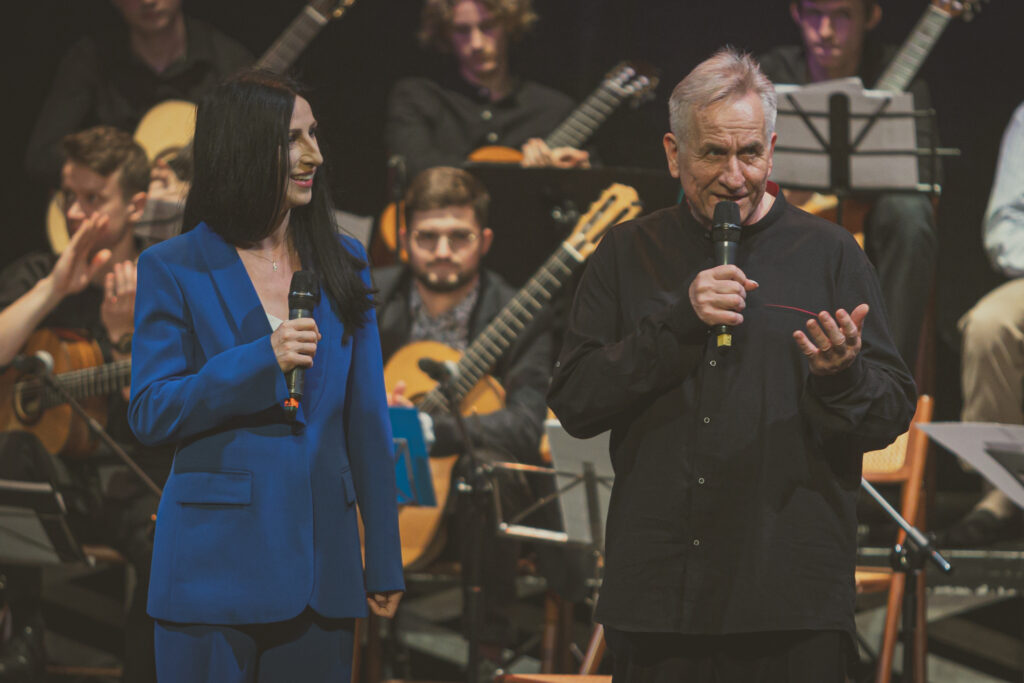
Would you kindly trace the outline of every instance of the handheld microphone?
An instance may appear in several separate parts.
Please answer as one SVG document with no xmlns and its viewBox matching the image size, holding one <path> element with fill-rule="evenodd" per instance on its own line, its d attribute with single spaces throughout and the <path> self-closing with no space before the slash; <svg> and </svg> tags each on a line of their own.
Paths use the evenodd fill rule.
<svg viewBox="0 0 1024 683">
<path fill-rule="evenodd" d="M 289 309 L 289 319 L 306 318 L 312 317 L 314 308 L 320 298 L 320 290 L 317 275 L 311 271 L 302 270 L 294 273 L 292 278 L 288 297 Z M 284 408 L 286 413 L 291 420 L 295 417 L 299 403 L 303 395 L 304 381 L 304 367 L 294 367 L 288 374 L 286 379 L 289 393 L 289 398 L 284 401 Z"/>
<path fill-rule="evenodd" d="M 39 350 L 31 355 L 20 354 L 13 358 L 9 366 L 22 373 L 34 375 L 52 372 L 54 365 L 54 360 L 51 354 L 44 350 Z"/>
<path fill-rule="evenodd" d="M 418 364 L 419 368 L 432 379 L 440 383 L 444 383 L 453 380 L 458 374 L 458 365 L 452 360 L 440 361 L 426 357 L 419 359 Z"/>
<path fill-rule="evenodd" d="M 737 203 L 730 201 L 720 201 L 715 205 L 711 232 L 716 265 L 733 265 L 737 262 L 739 243 L 741 238 L 740 211 Z M 720 324 L 713 327 L 716 338 L 717 347 L 724 350 L 732 347 L 732 335 L 730 325 Z"/>
</svg>

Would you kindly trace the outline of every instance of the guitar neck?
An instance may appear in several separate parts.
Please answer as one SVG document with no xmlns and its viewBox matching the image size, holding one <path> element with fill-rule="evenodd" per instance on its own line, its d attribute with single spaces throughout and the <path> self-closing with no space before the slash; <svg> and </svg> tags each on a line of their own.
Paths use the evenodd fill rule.
<svg viewBox="0 0 1024 683">
<path fill-rule="evenodd" d="M 584 257 L 566 241 L 554 253 L 526 284 L 505 306 L 469 346 L 458 363 L 458 371 L 455 381 L 455 397 L 459 404 L 481 378 L 492 370 L 508 349 L 536 316 L 551 300 L 583 261 Z M 424 398 L 419 407 L 426 412 L 438 411 L 444 408 L 446 401 L 439 388 L 435 387 Z"/>
<path fill-rule="evenodd" d="M 116 393 L 130 384 L 131 360 L 123 360 L 112 363 L 58 374 L 54 378 L 74 399 L 80 400 L 96 396 L 103 396 Z M 52 387 L 46 385 L 41 398 L 40 408 L 44 410 L 65 403 L 63 395 Z M 39 383 L 38 378 L 19 382 L 23 390 L 33 383 Z"/>
<path fill-rule="evenodd" d="M 282 73 L 293 64 L 299 55 L 330 20 L 314 8 L 311 4 L 307 4 L 303 9 L 274 43 L 260 59 L 256 66 L 277 73 Z"/>
<path fill-rule="evenodd" d="M 930 4 L 909 37 L 902 46 L 877 83 L 875 89 L 891 92 L 904 92 L 918 72 L 952 18 L 950 14 Z"/>
<path fill-rule="evenodd" d="M 545 141 L 550 148 L 567 146 L 581 148 L 624 100 L 626 95 L 614 91 L 609 81 L 606 80 L 557 127 Z"/>
</svg>

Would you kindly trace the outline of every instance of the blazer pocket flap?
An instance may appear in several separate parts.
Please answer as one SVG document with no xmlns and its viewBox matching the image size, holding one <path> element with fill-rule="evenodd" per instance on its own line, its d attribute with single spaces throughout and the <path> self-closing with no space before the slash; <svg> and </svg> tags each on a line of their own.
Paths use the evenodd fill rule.
<svg viewBox="0 0 1024 683">
<path fill-rule="evenodd" d="M 200 472 L 181 473 L 176 475 L 177 502 L 185 504 L 230 504 L 243 505 L 252 503 L 252 473 L 245 471 Z"/>
<path fill-rule="evenodd" d="M 356 497 L 354 484 L 350 470 L 345 470 L 341 472 L 346 503 L 350 505 L 354 504 L 356 501 Z"/>
</svg>

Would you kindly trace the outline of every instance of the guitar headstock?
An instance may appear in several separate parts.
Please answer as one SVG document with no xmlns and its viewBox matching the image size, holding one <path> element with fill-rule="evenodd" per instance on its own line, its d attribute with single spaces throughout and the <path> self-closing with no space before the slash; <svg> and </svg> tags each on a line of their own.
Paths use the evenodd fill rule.
<svg viewBox="0 0 1024 683">
<path fill-rule="evenodd" d="M 591 254 L 607 230 L 618 223 L 635 218 L 643 209 L 636 189 L 627 185 L 614 183 L 603 191 L 599 198 L 591 204 L 587 212 L 580 218 L 566 242 L 584 258 Z"/>
<path fill-rule="evenodd" d="M 958 18 L 962 17 L 965 21 L 971 21 L 977 13 L 981 10 L 982 4 L 982 0 L 932 0 L 932 6 L 953 18 Z"/>
<path fill-rule="evenodd" d="M 325 18 L 334 19 L 340 18 L 351 6 L 355 4 L 356 0 L 313 0 L 308 4 L 312 9 Z"/>
<path fill-rule="evenodd" d="M 623 99 L 632 99 L 631 105 L 635 107 L 653 98 L 653 94 L 660 80 L 659 71 L 654 67 L 646 63 L 635 61 L 626 61 L 617 65 L 606 74 L 604 79 L 605 85 L 611 89 Z"/>
</svg>

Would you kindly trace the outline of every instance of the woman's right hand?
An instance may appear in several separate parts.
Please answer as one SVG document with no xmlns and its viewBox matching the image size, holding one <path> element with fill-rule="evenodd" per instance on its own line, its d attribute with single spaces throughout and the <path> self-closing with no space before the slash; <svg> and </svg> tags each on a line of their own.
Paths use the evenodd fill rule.
<svg viewBox="0 0 1024 683">
<path fill-rule="evenodd" d="M 314 318 L 298 318 L 285 321 L 271 334 L 271 344 L 282 372 L 286 373 L 297 367 L 307 368 L 312 366 L 317 343 L 321 338 Z"/>
</svg>

